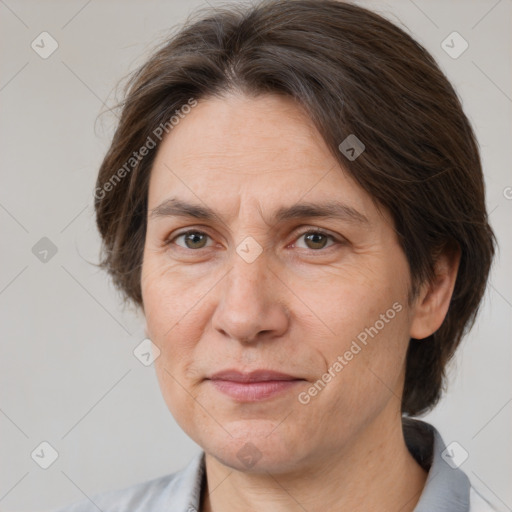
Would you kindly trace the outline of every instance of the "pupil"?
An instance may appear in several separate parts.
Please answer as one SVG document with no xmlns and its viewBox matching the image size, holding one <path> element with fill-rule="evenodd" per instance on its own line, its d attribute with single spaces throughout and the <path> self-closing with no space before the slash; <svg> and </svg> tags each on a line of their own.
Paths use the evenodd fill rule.
<svg viewBox="0 0 512 512">
<path fill-rule="evenodd" d="M 191 233 L 187 235 L 187 242 L 191 242 L 195 249 L 198 246 L 195 244 L 199 244 L 199 247 L 202 247 L 201 242 L 204 242 L 204 237 L 202 234 L 196 233 Z M 203 238 L 203 240 L 200 239 Z"/>
<path fill-rule="evenodd" d="M 307 239 L 313 243 L 314 244 L 319 244 L 323 247 L 324 243 L 323 245 L 322 241 L 325 242 L 325 239 L 324 239 L 320 241 L 318 239 L 319 236 L 321 239 L 325 236 L 319 233 L 311 233 L 307 235 Z M 316 239 L 314 238 L 317 237 Z"/>
</svg>

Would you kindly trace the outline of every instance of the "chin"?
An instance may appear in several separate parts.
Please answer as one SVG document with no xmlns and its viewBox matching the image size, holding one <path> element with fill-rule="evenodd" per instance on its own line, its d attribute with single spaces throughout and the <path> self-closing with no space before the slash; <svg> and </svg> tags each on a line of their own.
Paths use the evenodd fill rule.
<svg viewBox="0 0 512 512">
<path fill-rule="evenodd" d="M 226 430 L 231 433 L 232 437 L 223 431 L 221 436 L 212 436 L 205 442 L 199 442 L 206 453 L 214 458 L 224 465 L 238 471 L 256 473 L 278 473 L 287 472 L 297 468 L 299 453 L 298 446 L 305 446 L 299 441 L 294 441 L 290 433 L 284 430 L 279 434 L 275 422 L 267 420 L 250 420 L 242 421 L 238 420 L 235 424 L 226 424 Z"/>
</svg>

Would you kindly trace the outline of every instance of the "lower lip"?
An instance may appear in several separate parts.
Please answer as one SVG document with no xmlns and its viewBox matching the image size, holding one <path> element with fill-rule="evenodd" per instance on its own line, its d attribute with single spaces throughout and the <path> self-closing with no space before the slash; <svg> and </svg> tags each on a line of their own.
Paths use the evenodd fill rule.
<svg viewBox="0 0 512 512">
<path fill-rule="evenodd" d="M 258 382 L 238 382 L 222 380 L 211 380 L 210 382 L 214 385 L 216 389 L 238 401 L 243 401 L 247 402 L 264 400 L 289 390 L 298 384 L 301 380 L 260 381 Z"/>
</svg>

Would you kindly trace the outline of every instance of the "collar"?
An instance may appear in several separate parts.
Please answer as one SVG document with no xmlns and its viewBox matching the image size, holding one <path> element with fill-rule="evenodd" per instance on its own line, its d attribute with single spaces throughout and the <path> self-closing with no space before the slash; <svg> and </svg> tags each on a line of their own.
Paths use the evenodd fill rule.
<svg viewBox="0 0 512 512">
<path fill-rule="evenodd" d="M 443 459 L 442 454 L 446 447 L 438 431 L 431 425 L 425 422 L 408 418 L 403 418 L 403 427 L 405 442 L 410 452 L 421 466 L 428 471 L 426 483 L 414 512 L 468 512 L 471 486 L 468 478 L 463 471 L 458 468 L 453 468 Z M 201 491 L 205 481 L 205 455 L 203 451 L 194 457 L 187 467 L 178 473 L 172 481 L 169 495 L 173 495 L 173 509 L 182 512 L 198 512 L 200 504 Z"/>
<path fill-rule="evenodd" d="M 469 479 L 463 471 L 457 467 L 453 468 L 443 458 L 446 448 L 442 438 L 437 430 L 431 425 L 425 422 L 408 418 L 403 418 L 403 428 L 405 441 L 410 452 L 421 466 L 428 471 L 426 483 L 414 512 L 430 512 L 434 510 L 438 512 L 468 512 L 470 504 L 470 491 L 471 487 Z"/>
</svg>

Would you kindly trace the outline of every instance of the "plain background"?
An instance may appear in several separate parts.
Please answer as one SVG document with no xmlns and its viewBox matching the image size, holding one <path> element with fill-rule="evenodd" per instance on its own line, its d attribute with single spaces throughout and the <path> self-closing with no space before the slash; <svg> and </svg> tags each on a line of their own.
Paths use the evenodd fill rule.
<svg viewBox="0 0 512 512">
<path fill-rule="evenodd" d="M 199 449 L 179 428 L 164 404 L 152 367 L 144 367 L 132 353 L 144 337 L 142 319 L 122 305 L 106 276 L 89 263 L 97 261 L 99 238 L 95 228 L 92 205 L 96 173 L 113 131 L 113 115 L 96 116 L 115 100 L 112 91 L 120 79 L 143 62 L 151 48 L 198 6 L 207 6 L 203 1 L 70 1 L 0 0 L 0 30 L 2 61 L 0 75 L 1 177 L 0 201 L 1 243 L 0 292 L 2 355 L 0 359 L 0 511 L 48 511 L 101 491 L 123 487 L 181 469 Z M 431 52 L 456 88 L 479 139 L 487 185 L 487 204 L 500 247 L 480 316 L 451 368 L 448 393 L 434 412 L 425 417 L 439 428 L 446 443 L 457 441 L 470 455 L 462 466 L 475 486 L 502 510 L 512 510 L 511 427 L 512 423 L 511 340 L 512 295 L 510 255 L 511 249 L 512 177 L 510 170 L 512 92 L 511 87 L 511 0 L 453 1 L 400 0 L 383 2 L 360 2 L 400 24 Z M 56 462 L 44 471 L 32 460 L 31 453 L 45 440 L 59 452 Z M 48 31 L 60 46 L 48 59 L 42 59 L 30 46 L 42 31 Z M 451 32 L 458 31 L 470 46 L 458 59 L 451 58 L 440 45 Z M 45 236 L 56 246 L 57 253 L 43 264 L 31 250 Z"/>
</svg>

